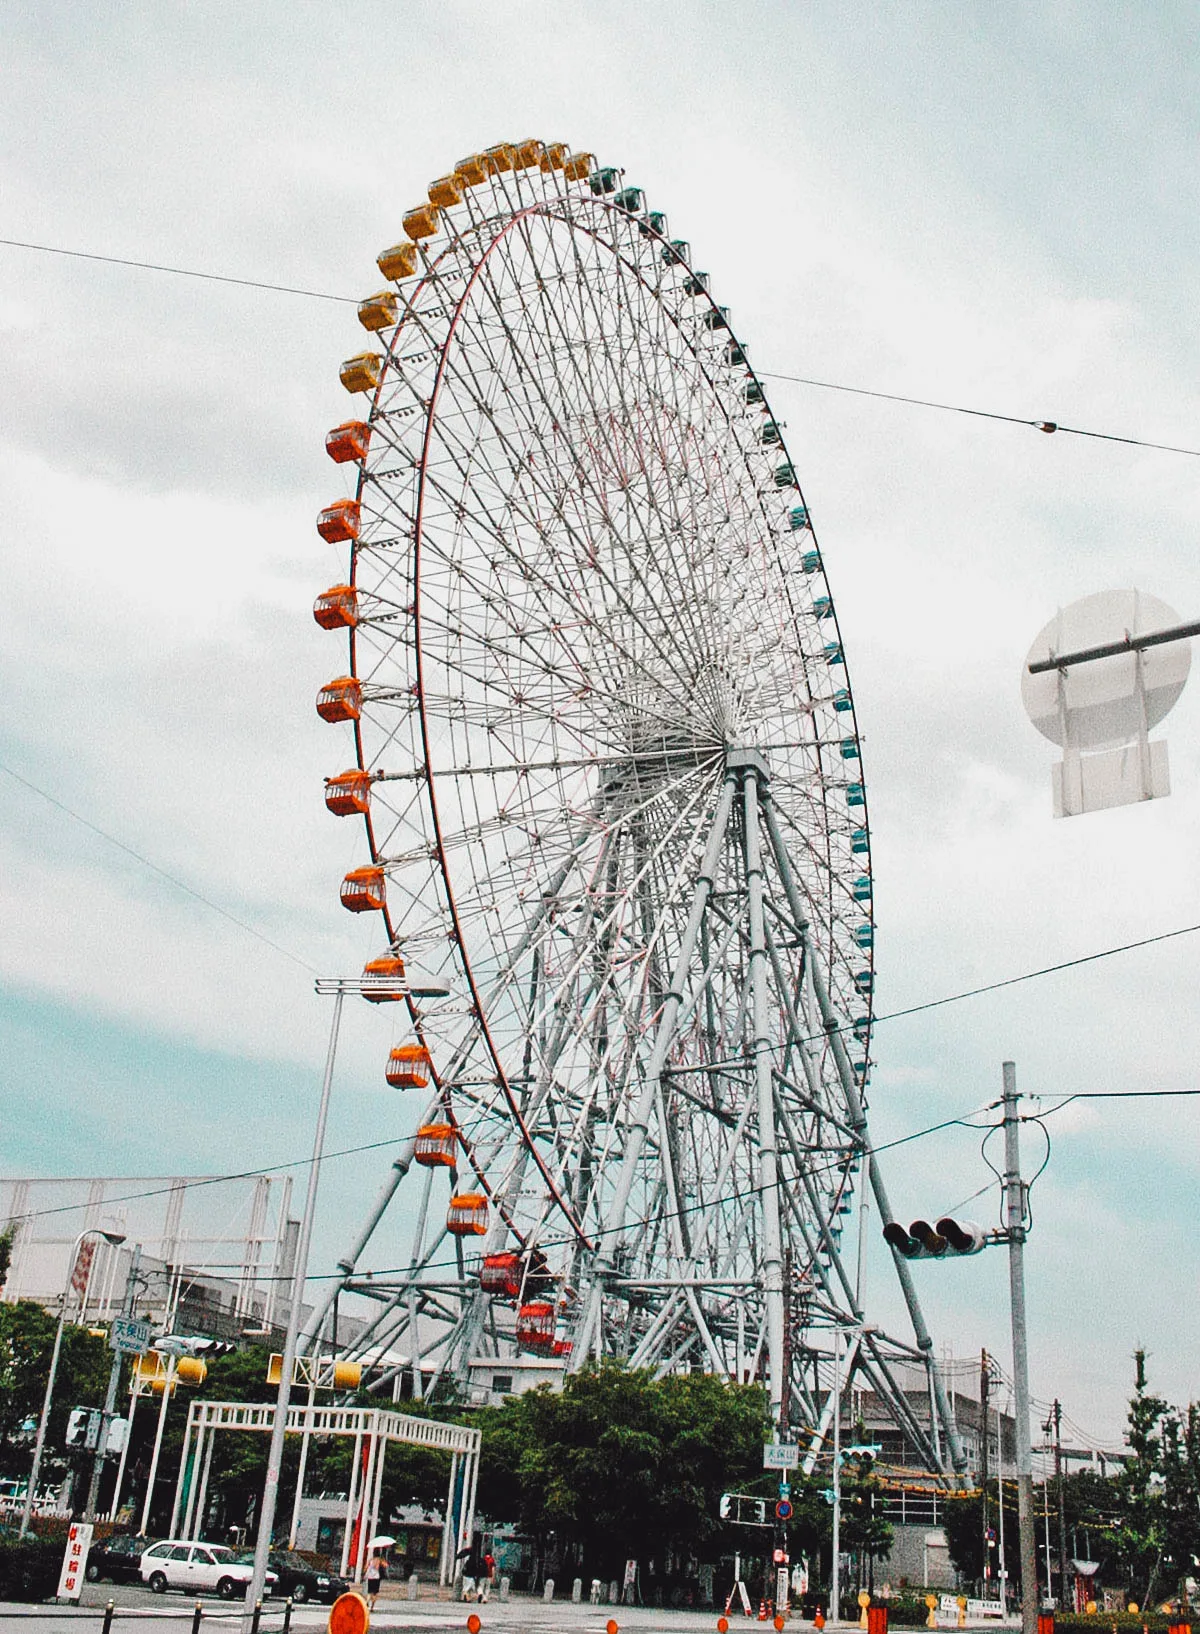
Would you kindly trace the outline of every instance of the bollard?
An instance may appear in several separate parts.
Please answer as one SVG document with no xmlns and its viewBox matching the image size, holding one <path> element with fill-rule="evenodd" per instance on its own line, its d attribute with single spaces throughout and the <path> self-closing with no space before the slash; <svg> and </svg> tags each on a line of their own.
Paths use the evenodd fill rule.
<svg viewBox="0 0 1200 1634">
<path fill-rule="evenodd" d="M 501 1602 L 507 1602 L 509 1598 L 511 1586 L 511 1580 L 509 1576 L 501 1576 L 499 1583 L 499 1598 Z"/>
<path fill-rule="evenodd" d="M 545 1580 L 543 1591 L 543 1600 L 548 1603 L 554 1599 L 555 1581 L 552 1577 Z"/>
<path fill-rule="evenodd" d="M 1039 1610 L 1037 1616 L 1037 1634 L 1054 1634 L 1055 1626 L 1054 1610 Z"/>
<path fill-rule="evenodd" d="M 409 1601 L 416 1601 L 419 1597 L 419 1581 L 418 1574 L 414 1571 L 408 1580 L 407 1585 L 407 1597 Z"/>
<path fill-rule="evenodd" d="M 594 1605 L 599 1605 L 602 1586 L 600 1580 L 593 1578 L 591 1581 L 589 1595 L 589 1604 Z"/>
<path fill-rule="evenodd" d="M 255 1603 L 251 1621 L 251 1634 L 259 1634 L 262 1606 L 262 1602 L 259 1598 Z"/>
<path fill-rule="evenodd" d="M 608 1603 L 613 1604 L 617 1604 L 619 1600 L 618 1582 L 612 1579 L 609 1585 Z"/>
<path fill-rule="evenodd" d="M 115 1603 L 111 1598 L 106 1605 L 102 1634 L 110 1634 L 115 1608 Z"/>
<path fill-rule="evenodd" d="M 582 1604 L 582 1579 L 577 1577 L 573 1580 L 571 1600 L 573 1604 Z"/>
<path fill-rule="evenodd" d="M 866 1612 L 868 1634 L 888 1634 L 888 1607 L 884 1605 L 869 1605 Z"/>
<path fill-rule="evenodd" d="M 282 1627 L 281 1634 L 290 1634 L 291 1620 L 293 1604 L 292 1598 L 289 1596 L 285 1601 L 284 1616 Z"/>
<path fill-rule="evenodd" d="M 203 1606 L 201 1601 L 197 1599 L 194 1606 L 191 1634 L 198 1634 L 203 1617 Z"/>
</svg>

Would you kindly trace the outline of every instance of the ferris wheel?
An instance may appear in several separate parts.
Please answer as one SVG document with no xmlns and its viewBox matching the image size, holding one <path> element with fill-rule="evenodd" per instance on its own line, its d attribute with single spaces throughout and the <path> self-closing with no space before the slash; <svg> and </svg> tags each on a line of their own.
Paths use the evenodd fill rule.
<svg viewBox="0 0 1200 1634">
<path fill-rule="evenodd" d="M 312 1338 L 342 1288 L 369 1293 L 377 1311 L 354 1347 L 427 1389 L 431 1371 L 476 1400 L 516 1368 L 561 1372 L 609 1355 L 663 1371 L 689 1366 L 767 1383 L 775 1423 L 823 1431 L 835 1341 L 937 1469 L 962 1458 L 907 1266 L 897 1261 L 915 1340 L 892 1340 L 867 1326 L 847 1225 L 864 1229 L 868 1195 L 891 1218 L 865 1124 L 872 1020 L 872 879 L 859 739 L 834 602 L 782 428 L 707 276 L 623 172 L 555 143 L 501 144 L 458 163 L 404 219 L 405 238 L 377 261 L 389 285 L 357 309 L 374 343 L 341 365 L 341 382 L 363 407 L 326 438 L 351 490 L 320 513 L 321 535 L 348 548 L 348 572 L 316 601 L 317 623 L 349 638 L 346 670 L 320 690 L 317 711 L 343 731 L 343 766 L 326 785 L 328 809 L 365 824 L 365 858 L 342 882 L 341 902 L 379 924 L 374 973 L 384 997 L 406 995 L 406 968 L 447 987 L 446 998 L 406 1002 L 386 1076 L 413 1100 L 412 1129 L 309 1332 Z M 926 1368 L 943 1424 L 917 1423 L 894 1373 L 897 1361 Z M 363 1257 L 384 1220 L 407 1223 L 408 1241 L 368 1276 Z"/>
</svg>

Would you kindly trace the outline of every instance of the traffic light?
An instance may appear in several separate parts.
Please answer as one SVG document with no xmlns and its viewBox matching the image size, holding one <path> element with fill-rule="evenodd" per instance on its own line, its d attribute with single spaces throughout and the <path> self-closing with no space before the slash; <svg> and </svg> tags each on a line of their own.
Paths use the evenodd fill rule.
<svg viewBox="0 0 1200 1634">
<path fill-rule="evenodd" d="M 69 1413 L 65 1442 L 68 1447 L 81 1447 L 85 1445 L 90 1415 L 90 1410 L 85 1408 L 76 1408 Z"/>
<path fill-rule="evenodd" d="M 883 1234 L 889 1245 L 905 1259 L 935 1258 L 968 1255 L 981 1251 L 987 1244 L 987 1232 L 973 1221 L 942 1217 L 933 1225 L 923 1219 L 914 1220 L 907 1229 L 897 1221 L 885 1225 Z"/>
<path fill-rule="evenodd" d="M 732 1503 L 732 1496 L 729 1492 L 724 1492 L 720 1495 L 719 1508 L 719 1515 L 720 1519 L 725 1520 L 729 1519 L 731 1513 Z"/>
</svg>

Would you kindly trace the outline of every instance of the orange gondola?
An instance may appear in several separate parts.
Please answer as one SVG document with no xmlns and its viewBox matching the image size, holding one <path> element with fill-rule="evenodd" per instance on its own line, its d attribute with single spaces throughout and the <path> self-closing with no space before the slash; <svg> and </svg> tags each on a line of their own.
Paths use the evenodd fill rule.
<svg viewBox="0 0 1200 1634">
<path fill-rule="evenodd" d="M 341 816 L 367 814 L 369 810 L 371 774 L 356 768 L 327 779 L 325 785 L 325 804 L 331 813 Z"/>
<path fill-rule="evenodd" d="M 338 464 L 364 459 L 368 451 L 370 436 L 370 427 L 363 421 L 350 421 L 338 425 L 327 433 L 325 445 L 328 456 Z"/>
<path fill-rule="evenodd" d="M 511 1299 L 518 1299 L 521 1289 L 524 1269 L 522 1257 L 512 1250 L 485 1255 L 480 1272 L 480 1290 L 493 1295 Z"/>
<path fill-rule="evenodd" d="M 360 719 L 361 709 L 361 683 L 354 677 L 339 677 L 326 684 L 318 695 L 316 706 L 318 715 L 327 722 L 335 723 Z"/>
<path fill-rule="evenodd" d="M 327 630 L 356 627 L 359 621 L 357 594 L 355 586 L 340 584 L 331 587 L 319 595 L 314 604 L 313 617 L 320 627 Z"/>
<path fill-rule="evenodd" d="M 391 1050 L 386 1070 L 386 1081 L 396 1089 L 425 1088 L 429 1081 L 432 1064 L 429 1051 L 421 1044 L 408 1044 L 395 1047 Z"/>
<path fill-rule="evenodd" d="M 449 1123 L 422 1125 L 417 1134 L 414 1153 L 416 1162 L 426 1167 L 454 1167 L 457 1160 L 457 1134 Z"/>
<path fill-rule="evenodd" d="M 390 954 L 367 962 L 362 973 L 363 988 L 361 995 L 371 1003 L 398 1002 L 407 996 L 406 974 L 404 961 L 399 955 Z"/>
<path fill-rule="evenodd" d="M 345 877 L 340 888 L 341 903 L 348 910 L 355 913 L 382 910 L 386 905 L 386 882 L 383 867 L 370 865 L 350 871 Z"/>
<path fill-rule="evenodd" d="M 488 1201 L 485 1195 L 475 1193 L 452 1195 L 447 1215 L 447 1229 L 453 1236 L 485 1235 L 488 1227 Z"/>
<path fill-rule="evenodd" d="M 535 1353 L 551 1354 L 553 1350 L 556 1319 L 555 1306 L 550 1302 L 538 1301 L 522 1305 L 518 1312 L 516 1332 L 518 1347 Z"/>
<path fill-rule="evenodd" d="M 317 531 L 326 542 L 337 543 L 356 541 L 359 537 L 361 522 L 361 509 L 358 500 L 343 499 L 334 502 L 323 509 L 317 519 Z"/>
</svg>

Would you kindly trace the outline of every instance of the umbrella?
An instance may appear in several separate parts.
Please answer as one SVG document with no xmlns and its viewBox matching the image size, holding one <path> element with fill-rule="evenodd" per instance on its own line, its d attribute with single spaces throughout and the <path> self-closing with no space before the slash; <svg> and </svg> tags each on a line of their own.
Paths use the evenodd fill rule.
<svg viewBox="0 0 1200 1634">
<path fill-rule="evenodd" d="M 385 1549 L 395 1546 L 396 1538 L 386 1535 L 378 1535 L 370 1540 L 366 1546 L 368 1550 Z"/>
</svg>

